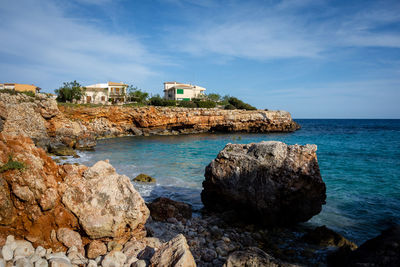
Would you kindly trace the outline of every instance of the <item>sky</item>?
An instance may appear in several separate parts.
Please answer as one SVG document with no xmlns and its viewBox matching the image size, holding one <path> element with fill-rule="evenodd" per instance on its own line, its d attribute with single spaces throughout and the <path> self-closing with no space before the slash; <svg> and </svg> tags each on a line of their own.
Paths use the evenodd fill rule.
<svg viewBox="0 0 400 267">
<path fill-rule="evenodd" d="M 196 84 L 207 88 L 206 93 L 235 96 L 261 109 L 278 109 L 290 111 L 294 118 L 400 118 L 400 1 L 358 0 L 337 1 L 319 0 L 246 0 L 61 0 L 0 0 L 0 82 L 12 82 L 34 84 L 42 88 L 43 92 L 52 92 L 66 82 L 76 80 L 83 85 L 112 81 L 132 84 L 152 94 L 163 94 L 163 81 L 173 81 Z"/>
</svg>

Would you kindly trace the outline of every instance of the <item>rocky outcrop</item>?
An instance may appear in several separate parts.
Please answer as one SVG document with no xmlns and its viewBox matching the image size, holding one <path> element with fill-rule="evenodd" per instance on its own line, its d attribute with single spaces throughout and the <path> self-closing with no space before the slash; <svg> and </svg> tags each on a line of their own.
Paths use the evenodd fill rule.
<svg viewBox="0 0 400 267">
<path fill-rule="evenodd" d="M 192 208 L 189 204 L 172 200 L 164 197 L 159 197 L 152 202 L 147 205 L 150 211 L 151 216 L 154 220 L 161 221 L 166 221 L 171 218 L 174 218 L 180 221 L 186 219 L 190 219 L 192 216 Z"/>
<path fill-rule="evenodd" d="M 193 109 L 187 108 L 159 107 L 141 107 L 137 108 L 116 106 L 90 107 L 75 107 L 59 106 L 61 112 L 68 118 L 74 121 L 79 121 L 99 137 L 107 137 L 129 135 L 163 135 L 214 132 L 216 131 L 229 132 L 288 132 L 297 130 L 300 126 L 292 120 L 290 113 L 283 111 L 269 111 L 259 110 L 255 111 L 237 110 L 226 110 L 197 108 Z"/>
<path fill-rule="evenodd" d="M 330 266 L 400 266 L 400 225 L 396 225 L 384 231 L 378 236 L 365 242 L 357 249 L 353 251 L 348 250 L 346 251 L 339 251 L 330 256 L 329 262 Z"/>
<path fill-rule="evenodd" d="M 12 234 L 19 238 L 25 238 L 34 244 L 61 250 L 72 246 L 76 247 L 82 252 L 84 246 L 93 239 L 112 240 L 123 243 L 134 236 L 141 239 L 145 234 L 144 225 L 150 213 L 143 200 L 130 182 L 128 176 L 118 175 L 108 162 L 100 161 L 92 167 L 69 165 L 58 166 L 51 158 L 47 156 L 44 150 L 36 147 L 30 138 L 10 136 L 0 133 L 0 167 L 6 164 L 11 165 L 0 174 L 0 239 Z M 13 163 L 9 164 L 11 156 Z M 16 169 L 14 166 L 24 167 Z M 80 242 L 79 236 L 83 237 Z"/>
<path fill-rule="evenodd" d="M 66 146 L 73 148 L 85 149 L 94 147 L 95 143 L 95 135 L 87 129 L 83 124 L 78 121 L 72 121 L 68 119 L 60 112 L 56 101 L 41 94 L 37 94 L 33 97 L 22 94 L 11 95 L 7 93 L 0 92 L 0 131 L 4 134 L 16 136 L 24 136 L 29 137 L 39 146 L 46 150 L 50 147 L 55 149 Z"/>
<path fill-rule="evenodd" d="M 228 144 L 206 168 L 201 197 L 206 208 L 210 210 L 219 211 L 233 210 L 241 214 L 243 218 L 265 225 L 286 225 L 306 221 L 320 212 L 326 198 L 326 188 L 320 174 L 316 153 L 316 145 L 287 145 L 281 142 L 271 141 L 244 145 L 238 144 Z"/>
<path fill-rule="evenodd" d="M 310 231 L 306 234 L 303 236 L 303 240 L 308 243 L 320 246 L 346 247 L 350 248 L 352 250 L 356 249 L 357 245 L 354 243 L 348 240 L 341 235 L 328 228 L 325 226 L 320 226 Z"/>
</svg>

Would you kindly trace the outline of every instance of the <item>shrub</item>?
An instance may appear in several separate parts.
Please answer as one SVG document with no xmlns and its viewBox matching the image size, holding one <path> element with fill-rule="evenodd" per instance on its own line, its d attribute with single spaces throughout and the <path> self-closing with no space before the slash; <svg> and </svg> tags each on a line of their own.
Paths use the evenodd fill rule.
<svg viewBox="0 0 400 267">
<path fill-rule="evenodd" d="M 11 155 L 10 155 L 7 163 L 0 167 L 0 173 L 7 172 L 5 171 L 12 170 L 24 170 L 25 168 L 25 164 L 21 162 L 15 161 L 13 160 Z"/>
<path fill-rule="evenodd" d="M 256 110 L 256 108 L 240 100 L 235 97 L 230 97 L 228 100 L 229 104 L 233 105 L 234 106 L 238 109 L 255 110 Z"/>
<path fill-rule="evenodd" d="M 35 97 L 35 93 L 30 91 L 25 91 L 21 92 L 21 93 L 31 97 Z"/>
<path fill-rule="evenodd" d="M 157 106 L 163 106 L 164 104 L 164 99 L 163 99 L 158 95 L 151 97 L 149 100 L 150 105 Z"/>
<path fill-rule="evenodd" d="M 178 104 L 179 107 L 193 108 L 197 108 L 198 107 L 197 104 L 191 101 L 180 101 Z"/>
<path fill-rule="evenodd" d="M 214 108 L 216 107 L 216 103 L 213 101 L 207 100 L 205 101 L 201 101 L 197 102 L 197 106 L 201 108 Z"/>
<path fill-rule="evenodd" d="M 224 109 L 229 110 L 233 110 L 237 108 L 231 104 L 227 104 L 229 105 L 226 105 Z"/>
<path fill-rule="evenodd" d="M 176 106 L 176 103 L 178 103 L 174 100 L 164 100 L 163 104 L 165 104 L 162 106 Z"/>
</svg>

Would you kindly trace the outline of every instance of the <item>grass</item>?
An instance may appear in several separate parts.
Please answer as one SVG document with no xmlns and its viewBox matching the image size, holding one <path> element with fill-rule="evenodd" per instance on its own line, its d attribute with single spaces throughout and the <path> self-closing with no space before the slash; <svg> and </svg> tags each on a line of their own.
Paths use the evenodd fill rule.
<svg viewBox="0 0 400 267">
<path fill-rule="evenodd" d="M 26 167 L 24 163 L 17 161 L 15 161 L 13 160 L 11 155 L 10 155 L 7 163 L 1 166 L 0 169 L 0 173 L 7 172 L 5 171 L 12 170 L 18 170 L 23 171 L 25 168 Z"/>
</svg>

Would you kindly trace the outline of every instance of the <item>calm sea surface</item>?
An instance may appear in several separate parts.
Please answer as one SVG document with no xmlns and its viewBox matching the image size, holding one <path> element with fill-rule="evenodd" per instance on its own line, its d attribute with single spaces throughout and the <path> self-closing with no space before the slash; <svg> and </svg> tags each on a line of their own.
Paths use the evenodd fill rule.
<svg viewBox="0 0 400 267">
<path fill-rule="evenodd" d="M 277 140 L 290 144 L 318 144 L 317 155 L 323 179 L 327 186 L 327 203 L 320 214 L 311 219 L 309 223 L 317 225 L 326 225 L 354 241 L 360 243 L 378 234 L 383 229 L 395 223 L 400 223 L 400 120 L 313 120 L 295 120 L 302 125 L 302 129 L 293 133 L 265 134 L 207 134 L 176 136 L 127 137 L 103 140 L 99 140 L 95 152 L 80 152 L 81 159 L 71 159 L 67 161 L 83 163 L 90 166 L 99 160 L 109 159 L 118 172 L 133 178 L 140 173 L 146 173 L 156 178 L 158 183 L 154 186 L 133 184 L 147 201 L 162 196 L 191 203 L 196 210 L 202 207 L 200 196 L 205 166 L 209 164 L 227 143 L 248 143 L 266 140 Z"/>
</svg>

